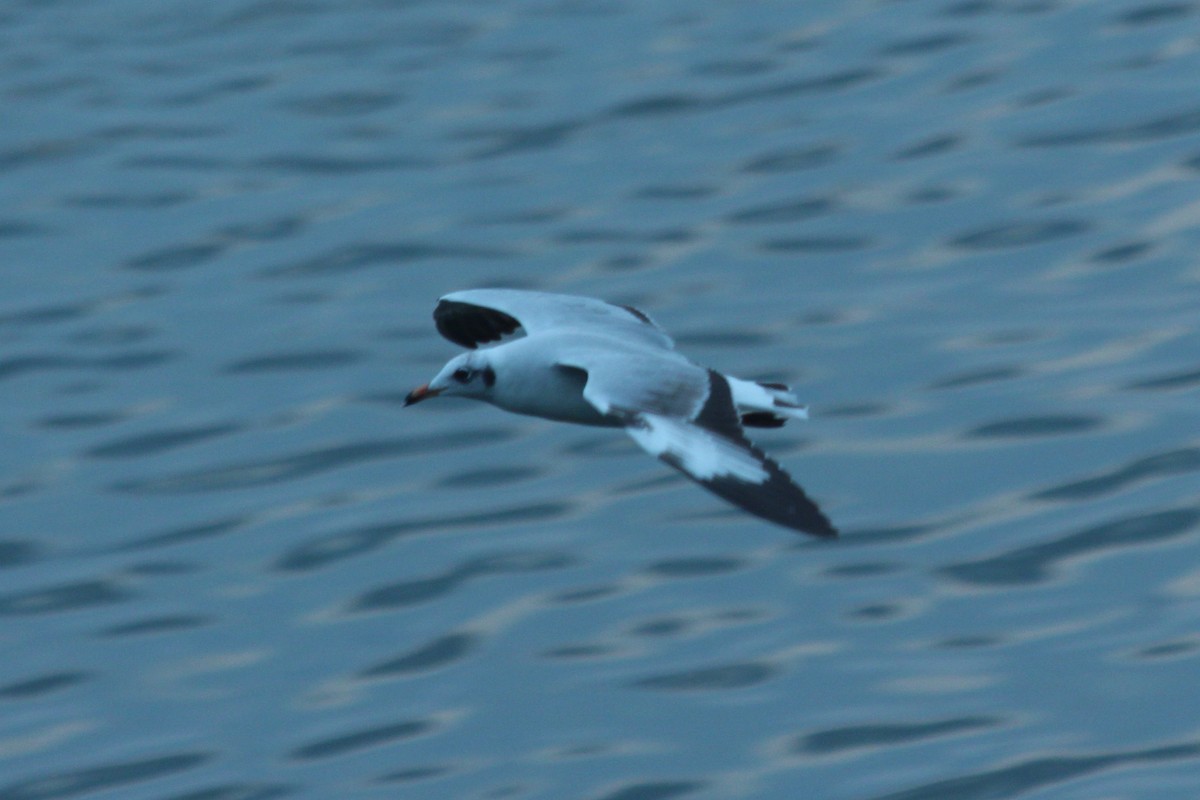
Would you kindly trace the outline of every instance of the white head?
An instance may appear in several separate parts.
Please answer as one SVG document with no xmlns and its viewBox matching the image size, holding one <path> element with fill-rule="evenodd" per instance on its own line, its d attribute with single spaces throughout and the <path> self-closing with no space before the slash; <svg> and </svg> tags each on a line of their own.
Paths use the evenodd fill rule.
<svg viewBox="0 0 1200 800">
<path fill-rule="evenodd" d="M 468 397 L 478 399 L 487 399 L 496 381 L 495 371 L 489 361 L 486 351 L 475 351 L 461 354 L 450 360 L 430 382 L 415 389 L 407 395 L 404 405 L 407 406 L 428 398 L 439 395 Z"/>
</svg>

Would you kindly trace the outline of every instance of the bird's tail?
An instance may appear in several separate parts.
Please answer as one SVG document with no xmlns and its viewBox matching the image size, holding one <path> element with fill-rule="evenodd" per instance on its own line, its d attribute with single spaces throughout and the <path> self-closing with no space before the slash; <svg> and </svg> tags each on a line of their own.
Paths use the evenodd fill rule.
<svg viewBox="0 0 1200 800">
<path fill-rule="evenodd" d="M 788 386 L 780 383 L 762 383 L 727 377 L 743 425 L 751 427 L 782 427 L 789 419 L 808 419 L 807 407 L 793 394 Z"/>
</svg>

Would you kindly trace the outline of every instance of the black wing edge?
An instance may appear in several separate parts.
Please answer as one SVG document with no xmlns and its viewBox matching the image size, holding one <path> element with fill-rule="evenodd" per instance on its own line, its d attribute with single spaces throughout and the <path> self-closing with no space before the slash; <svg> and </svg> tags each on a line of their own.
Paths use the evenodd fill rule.
<svg viewBox="0 0 1200 800">
<path fill-rule="evenodd" d="M 711 492 L 731 503 L 755 515 L 797 531 L 824 538 L 834 538 L 839 534 L 829 519 L 780 466 L 746 438 L 741 426 L 727 381 L 720 373 L 709 370 L 710 391 L 704 406 L 694 420 L 697 425 L 735 442 L 750 452 L 767 470 L 768 480 L 758 484 L 725 477 L 709 480 L 692 479 Z M 687 474 L 673 458 L 667 456 L 662 460 Z"/>
<path fill-rule="evenodd" d="M 655 326 L 655 324 L 647 314 L 639 309 L 630 305 L 622 305 L 617 306 L 630 313 L 640 321 L 651 326 Z"/>
<path fill-rule="evenodd" d="M 796 531 L 823 538 L 837 538 L 838 532 L 829 519 L 780 466 L 752 444 L 747 448 L 764 466 L 768 473 L 768 480 L 759 485 L 726 477 L 709 480 L 693 479 L 704 488 L 736 506 L 754 515 Z M 680 467 L 669 459 L 664 459 L 673 466 Z"/>
<path fill-rule="evenodd" d="M 511 316 L 495 309 L 467 303 L 442 299 L 434 309 L 433 316 L 438 331 L 447 339 L 469 349 L 475 349 L 479 344 L 498 341 L 504 336 L 513 332 L 520 327 L 520 322 Z"/>
</svg>

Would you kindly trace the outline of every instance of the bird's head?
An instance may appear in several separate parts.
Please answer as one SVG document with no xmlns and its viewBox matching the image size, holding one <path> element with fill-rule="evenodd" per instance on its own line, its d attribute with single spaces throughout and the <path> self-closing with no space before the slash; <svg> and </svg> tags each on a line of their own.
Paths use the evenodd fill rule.
<svg viewBox="0 0 1200 800">
<path fill-rule="evenodd" d="M 495 371 L 489 362 L 485 352 L 469 352 L 460 355 L 449 361 L 429 383 L 415 389 L 407 395 L 404 405 L 407 406 L 438 395 L 455 396 L 483 399 L 489 395 L 496 379 Z"/>
</svg>

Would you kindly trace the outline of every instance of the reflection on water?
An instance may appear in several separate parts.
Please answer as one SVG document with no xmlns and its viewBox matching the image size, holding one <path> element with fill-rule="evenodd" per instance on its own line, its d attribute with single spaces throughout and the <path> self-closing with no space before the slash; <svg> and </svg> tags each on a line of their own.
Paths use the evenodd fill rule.
<svg viewBox="0 0 1200 800">
<path fill-rule="evenodd" d="M 793 745 L 794 752 L 816 756 L 837 754 L 847 750 L 894 746 L 940 736 L 948 736 L 975 730 L 986 730 L 1002 724 L 1002 720 L 986 717 L 964 717 L 960 718 L 905 724 L 877 724 L 854 726 L 815 732 L 799 738 Z"/>
<path fill-rule="evenodd" d="M 810 796 L 859 800 L 1193 796 L 1198 772 L 1195 612 L 1200 538 L 1195 182 L 1200 156 L 1194 53 L 1200 15 L 1191 3 L 724 3 L 533 2 L 465 4 L 104 1 L 90 4 L 13 4 L 0 13 L 0 91 L 10 124 L 0 130 L 0 397 L 7 426 L 0 462 L 0 799 L 262 800 L 279 797 L 579 797 L 591 800 Z M 810 424 L 756 434 L 846 530 L 837 542 L 802 541 L 707 498 L 613 432 L 571 428 L 453 402 L 403 410 L 401 400 L 454 352 L 428 318 L 439 294 L 485 284 L 594 294 L 647 309 L 695 360 L 751 378 L 793 382 L 814 411 Z"/>
<path fill-rule="evenodd" d="M 1152 545 L 1187 534 L 1200 524 L 1200 508 L 1187 508 L 1159 512 L 1122 519 L 1076 532 L 1063 537 L 1012 550 L 988 559 L 954 565 L 943 569 L 944 573 L 962 581 L 979 584 L 1035 583 L 1045 579 L 1057 563 L 1096 551 L 1102 552 L 1121 547 Z"/>
<path fill-rule="evenodd" d="M 1064 756 L 1053 758 L 1031 758 L 999 769 L 942 781 L 887 795 L 879 800 L 933 800 L 950 797 L 972 800 L 1001 797 L 1016 797 L 1074 779 L 1115 768 L 1193 759 L 1200 755 L 1200 744 L 1191 743 L 1137 751 L 1098 754 L 1089 756 Z"/>
<path fill-rule="evenodd" d="M 333 533 L 308 542 L 282 554 L 277 563 L 278 569 L 285 571 L 307 571 L 382 547 L 397 537 L 449 528 L 470 528 L 506 523 L 530 522 L 561 517 L 570 508 L 564 503 L 543 503 L 534 505 L 514 508 L 494 508 L 484 512 L 435 518 L 407 519 L 398 522 L 378 524 L 345 532 Z"/>
</svg>

